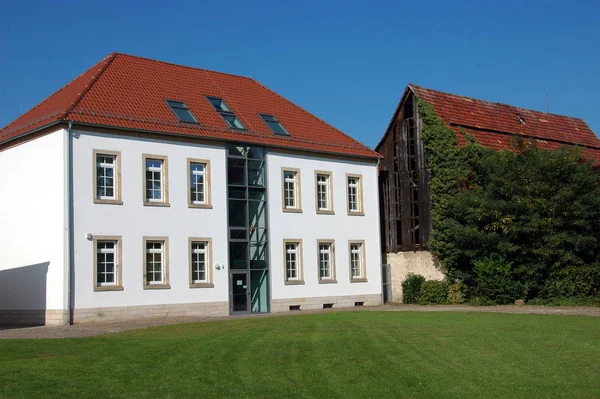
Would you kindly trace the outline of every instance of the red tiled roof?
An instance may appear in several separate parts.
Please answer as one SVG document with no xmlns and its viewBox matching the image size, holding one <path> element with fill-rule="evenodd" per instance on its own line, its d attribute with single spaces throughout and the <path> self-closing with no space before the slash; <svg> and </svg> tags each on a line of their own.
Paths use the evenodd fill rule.
<svg viewBox="0 0 600 399">
<path fill-rule="evenodd" d="M 0 143 L 60 121 L 69 121 L 86 124 L 231 141 L 238 141 L 274 147 L 280 147 L 371 158 L 381 158 L 377 153 L 254 80 L 249 78 L 183 66 L 113 52 L 87 71 L 0 131 Z M 207 96 L 221 97 L 246 127 L 247 131 L 231 130 L 205 97 Z M 166 104 L 165 99 L 183 101 L 200 124 L 196 125 L 179 122 Z M 262 120 L 258 114 L 274 115 L 290 134 L 289 137 L 275 135 Z"/>
<path fill-rule="evenodd" d="M 536 143 L 539 148 L 554 150 L 563 145 L 577 145 L 583 147 L 583 155 L 588 159 L 593 160 L 595 164 L 600 165 L 600 140 L 582 119 L 519 108 L 509 105 L 480 100 L 437 91 L 410 84 L 409 88 L 421 99 L 431 105 L 442 121 L 459 133 L 461 128 L 475 137 L 478 142 L 487 147 L 495 149 L 511 149 L 513 144 L 512 137 L 519 136 Z M 459 145 L 463 145 L 467 142 L 462 135 L 458 133 Z"/>
</svg>

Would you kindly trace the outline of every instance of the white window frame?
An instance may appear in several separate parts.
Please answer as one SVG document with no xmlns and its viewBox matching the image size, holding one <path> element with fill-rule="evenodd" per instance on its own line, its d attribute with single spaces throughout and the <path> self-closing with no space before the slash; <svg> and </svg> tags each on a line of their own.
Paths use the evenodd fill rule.
<svg viewBox="0 0 600 399">
<path fill-rule="evenodd" d="M 144 248 L 143 265 L 144 289 L 166 289 L 170 288 L 169 281 L 169 266 L 168 237 L 143 237 L 143 250 Z M 162 279 L 159 281 L 150 281 L 148 278 L 148 256 L 149 252 L 153 254 L 157 253 L 161 254 L 160 270 Z M 148 243 L 160 243 L 160 248 L 156 249 L 148 249 Z M 157 272 L 154 269 L 153 267 L 153 272 Z"/>
<path fill-rule="evenodd" d="M 285 284 L 289 285 L 293 285 L 304 284 L 304 280 L 302 262 L 303 258 L 302 253 L 302 240 L 298 239 L 283 239 L 283 254 L 284 274 L 284 278 Z M 294 260 L 296 272 L 296 277 L 288 277 L 288 271 L 290 264 L 290 260 L 288 259 L 288 255 L 295 255 L 295 260 Z"/>
<path fill-rule="evenodd" d="M 211 197 L 211 185 L 210 162 L 209 160 L 203 159 L 187 158 L 187 170 L 188 192 L 188 207 L 193 208 L 212 208 Z M 197 175 L 203 177 L 204 200 L 200 201 L 192 198 L 193 194 L 192 187 L 194 183 L 193 177 Z M 193 171 L 191 167 L 195 164 L 199 164 L 204 165 L 204 171 Z"/>
<path fill-rule="evenodd" d="M 324 171 L 315 171 L 315 203 L 316 213 L 321 214 L 334 214 L 333 203 L 333 176 L 332 172 Z M 324 189 L 326 206 L 324 207 L 320 206 L 322 205 L 319 196 Z M 325 177 L 325 181 L 320 180 L 321 177 Z"/>
<path fill-rule="evenodd" d="M 335 256 L 335 240 L 326 240 L 317 240 L 317 272 L 319 283 L 336 283 Z M 323 269 L 323 255 L 328 254 L 329 277 L 323 277 L 322 273 Z M 322 249 L 321 246 L 328 246 L 328 249 Z"/>
<path fill-rule="evenodd" d="M 94 236 L 93 243 L 93 250 L 94 254 L 93 263 L 94 267 L 93 274 L 93 285 L 94 291 L 123 291 L 122 280 L 122 258 L 121 254 L 122 250 L 122 240 L 121 236 Z M 114 276 L 114 283 L 107 283 L 98 281 L 98 274 L 100 267 L 98 256 L 100 252 L 105 253 L 114 253 L 114 268 L 113 272 Z M 99 244 L 110 242 L 115 244 L 112 250 L 107 249 L 102 251 L 99 251 Z"/>
<path fill-rule="evenodd" d="M 366 273 L 365 244 L 365 240 L 353 240 L 349 242 L 348 248 L 349 270 L 350 282 L 367 282 Z M 355 272 L 357 269 L 360 273 L 360 275 L 356 275 Z"/>
<path fill-rule="evenodd" d="M 94 149 L 92 154 L 93 160 L 93 202 L 99 204 L 111 204 L 122 205 L 121 194 L 121 178 L 120 174 L 121 166 L 121 153 L 117 151 L 100 150 Z M 113 163 L 101 165 L 104 169 L 113 169 L 113 186 L 112 184 L 113 192 L 113 196 L 99 196 L 98 193 L 99 186 L 98 185 L 98 171 L 99 167 L 98 162 L 98 157 L 109 157 L 113 158 Z"/>
<path fill-rule="evenodd" d="M 348 215 L 364 216 L 363 201 L 362 175 L 350 174 L 346 174 L 346 193 L 347 209 Z M 351 183 L 351 179 L 355 181 Z"/>
<path fill-rule="evenodd" d="M 190 237 L 188 246 L 189 250 L 189 284 L 190 288 L 210 288 L 214 287 L 212 280 L 212 241 L 210 238 L 198 237 Z M 195 279 L 195 273 L 194 266 L 195 268 L 194 255 L 196 253 L 204 253 L 205 280 L 201 280 Z M 204 244 L 204 249 L 194 249 L 194 244 Z"/>
<path fill-rule="evenodd" d="M 285 212 L 302 212 L 301 199 L 301 185 L 300 183 L 301 179 L 300 170 L 293 168 L 282 168 L 282 210 Z M 288 205 L 287 202 L 288 198 L 292 198 L 294 202 L 293 205 Z M 286 174 L 293 174 L 292 178 L 286 176 Z M 291 183 L 293 185 L 290 190 L 289 186 Z M 292 197 L 287 194 L 292 193 Z"/>
<path fill-rule="evenodd" d="M 143 197 L 145 206 L 169 206 L 168 171 L 168 159 L 166 156 L 146 154 L 143 154 Z M 150 198 L 147 196 L 147 192 L 149 180 L 147 178 L 146 173 L 149 171 L 154 173 L 159 172 L 160 174 L 160 187 L 161 197 L 160 199 L 154 198 Z M 153 167 L 155 166 L 147 167 L 147 161 L 160 161 L 160 167 Z"/>
</svg>

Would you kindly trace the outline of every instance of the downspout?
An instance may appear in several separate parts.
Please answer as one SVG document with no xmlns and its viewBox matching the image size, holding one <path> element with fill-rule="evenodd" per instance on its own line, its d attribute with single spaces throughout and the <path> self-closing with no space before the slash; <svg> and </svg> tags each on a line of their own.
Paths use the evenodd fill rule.
<svg viewBox="0 0 600 399">
<path fill-rule="evenodd" d="M 74 271 L 73 250 L 74 245 L 73 226 L 73 178 L 72 157 L 73 153 L 72 148 L 72 137 L 71 130 L 73 122 L 69 121 L 66 133 L 66 155 L 65 157 L 66 163 L 65 167 L 66 171 L 66 185 L 65 189 L 66 205 L 66 221 L 65 225 L 67 237 L 66 238 L 66 267 L 65 286 L 67 310 L 66 324 L 73 325 L 73 305 L 74 301 L 73 294 Z"/>
</svg>

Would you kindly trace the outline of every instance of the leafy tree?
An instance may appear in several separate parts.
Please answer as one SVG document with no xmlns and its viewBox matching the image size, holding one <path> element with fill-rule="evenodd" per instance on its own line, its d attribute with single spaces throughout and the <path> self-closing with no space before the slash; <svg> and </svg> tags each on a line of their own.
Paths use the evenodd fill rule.
<svg viewBox="0 0 600 399">
<path fill-rule="evenodd" d="M 554 151 L 540 149 L 528 141 L 515 139 L 512 151 L 495 151 L 484 148 L 466 135 L 468 145 L 458 147 L 456 133 L 443 123 L 428 104 L 420 101 L 419 106 L 423 122 L 423 134 L 429 167 L 433 173 L 431 179 L 433 231 L 428 246 L 440 260 L 446 275 L 451 280 L 461 280 L 474 289 L 483 282 L 481 271 L 477 273 L 477 263 L 503 269 L 503 277 L 509 276 L 522 292 L 510 294 L 519 297 L 531 298 L 541 295 L 592 295 L 600 289 L 600 282 L 594 285 L 600 275 L 600 176 L 583 157 L 580 149 L 566 146 Z M 593 282 L 585 288 L 580 283 L 587 280 Z M 563 281 L 574 281 L 567 289 Z M 506 296 L 500 302 L 507 302 Z"/>
</svg>

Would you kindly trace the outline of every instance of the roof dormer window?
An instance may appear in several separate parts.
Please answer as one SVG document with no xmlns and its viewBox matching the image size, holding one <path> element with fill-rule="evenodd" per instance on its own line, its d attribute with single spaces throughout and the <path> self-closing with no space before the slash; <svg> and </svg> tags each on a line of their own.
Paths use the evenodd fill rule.
<svg viewBox="0 0 600 399">
<path fill-rule="evenodd" d="M 180 122 L 197 124 L 199 123 L 194 116 L 183 102 L 171 100 L 165 100 L 167 104 L 171 110 L 179 120 Z"/>
<path fill-rule="evenodd" d="M 214 97 L 206 97 L 209 101 L 225 121 L 231 129 L 238 129 L 245 130 L 246 128 L 242 123 L 222 99 Z"/>
<path fill-rule="evenodd" d="M 271 115 L 265 114 L 259 114 L 261 118 L 269 127 L 272 131 L 274 133 L 277 135 L 290 136 L 290 135 L 287 131 L 275 117 Z"/>
</svg>

